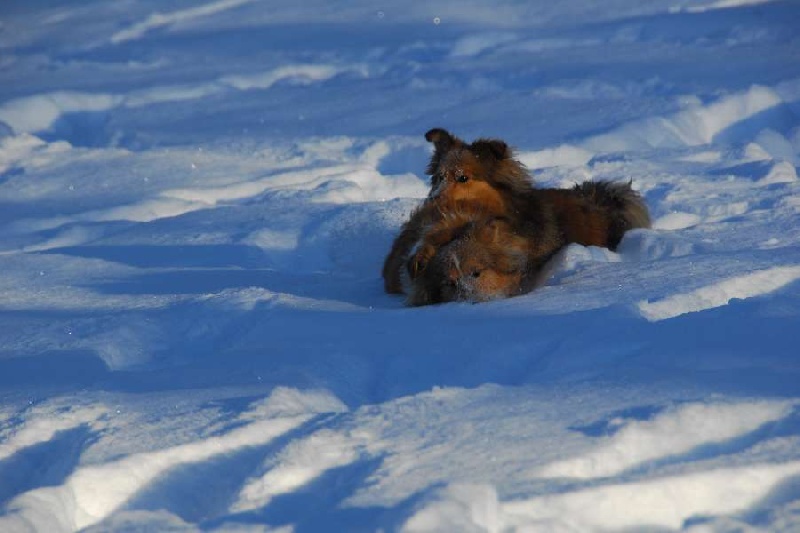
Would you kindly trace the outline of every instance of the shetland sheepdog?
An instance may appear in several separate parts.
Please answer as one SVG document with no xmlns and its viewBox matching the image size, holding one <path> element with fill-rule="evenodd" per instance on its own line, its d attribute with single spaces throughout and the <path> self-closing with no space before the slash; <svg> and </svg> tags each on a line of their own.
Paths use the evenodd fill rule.
<svg viewBox="0 0 800 533">
<path fill-rule="evenodd" d="M 571 243 L 615 248 L 628 229 L 650 227 L 650 218 L 646 205 L 630 183 L 617 183 L 605 181 L 585 182 L 570 189 L 539 189 L 534 187 L 527 171 L 504 141 L 496 139 L 478 139 L 469 145 L 439 127 L 427 132 L 426 139 L 434 144 L 434 151 L 427 169 L 431 177 L 431 189 L 428 197 L 412 214 L 401 230 L 384 262 L 383 273 L 385 290 L 390 293 L 409 293 L 410 287 L 404 287 L 409 259 L 414 259 L 423 248 L 430 250 L 432 241 L 439 243 L 434 249 L 446 247 L 474 252 L 491 241 L 482 233 L 481 226 L 501 228 L 500 234 L 527 240 L 526 257 L 528 271 L 536 271 L 564 246 Z M 440 235 L 458 235 L 445 243 Z M 464 252 L 449 255 L 463 261 Z M 515 239 L 501 238 L 498 242 L 509 244 Z M 524 277 L 519 290 L 523 292 L 527 289 Z M 411 304 L 425 298 L 409 298 Z M 494 251 L 498 246 L 490 244 Z"/>
</svg>

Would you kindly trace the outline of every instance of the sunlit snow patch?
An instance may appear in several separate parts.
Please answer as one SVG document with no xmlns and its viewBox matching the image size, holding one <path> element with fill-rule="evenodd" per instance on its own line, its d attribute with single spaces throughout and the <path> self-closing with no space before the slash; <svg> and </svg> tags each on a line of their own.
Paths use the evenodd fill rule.
<svg viewBox="0 0 800 533">
<path fill-rule="evenodd" d="M 763 499 L 782 483 L 800 474 L 800 461 L 720 469 L 656 479 L 635 483 L 600 486 L 579 491 L 545 496 L 528 500 L 501 504 L 503 525 L 510 530 L 523 530 L 527 525 L 537 531 L 594 531 L 623 530 L 627 528 L 660 528 L 679 529 L 688 518 L 728 515 L 746 511 Z"/>
<path fill-rule="evenodd" d="M 696 447 L 706 444 L 731 439 L 752 431 L 765 424 L 786 417 L 791 411 L 792 405 L 785 402 L 757 402 L 729 404 L 691 404 L 661 415 L 650 421 L 635 421 L 629 423 L 611 437 L 604 439 L 598 448 L 581 457 L 557 462 L 546 466 L 538 474 L 543 477 L 558 477 L 589 478 L 613 476 L 642 463 L 687 452 Z"/>
<path fill-rule="evenodd" d="M 246 482 L 237 499 L 231 507 L 231 512 L 239 512 L 263 508 L 276 496 L 291 492 L 317 478 L 328 470 L 349 464 L 359 457 L 359 442 L 342 433 L 326 430 L 322 430 L 303 440 L 292 443 L 278 458 L 268 464 L 266 474 L 255 477 Z"/>
<path fill-rule="evenodd" d="M 702 221 L 701 217 L 693 213 L 673 212 L 659 218 L 653 222 L 653 228 L 660 230 L 679 230 L 695 226 Z"/>
<path fill-rule="evenodd" d="M 800 266 L 786 266 L 762 270 L 729 279 L 697 289 L 687 293 L 676 294 L 655 302 L 641 301 L 637 305 L 642 316 L 651 321 L 657 321 L 676 317 L 687 313 L 696 312 L 723 306 L 729 303 L 732 298 L 749 298 L 772 292 L 800 278 Z"/>
<path fill-rule="evenodd" d="M 567 144 L 563 144 L 554 148 L 545 149 L 533 152 L 524 152 L 518 155 L 518 159 L 530 169 L 535 169 L 562 166 L 581 166 L 586 164 L 591 160 L 595 153 L 589 150 L 579 147 Z"/>
<path fill-rule="evenodd" d="M 403 533 L 413 533 L 453 531 L 470 532 L 500 532 L 499 502 L 496 491 L 492 486 L 482 485 L 454 484 L 439 491 L 436 497 L 417 512 L 405 523 L 402 529 Z"/>
<path fill-rule="evenodd" d="M 109 94 L 87 93 L 64 91 L 25 97 L 10 101 L 0 107 L 0 120 L 11 126 L 16 133 L 31 133 L 50 129 L 61 116 L 66 113 L 88 111 L 93 112 L 110 110 L 118 106 L 123 101 L 123 97 Z"/>
<path fill-rule="evenodd" d="M 177 23 L 206 16 L 214 15 L 220 12 L 253 2 L 255 0 L 221 0 L 169 13 L 162 13 L 158 12 L 151 14 L 148 18 L 114 34 L 111 38 L 113 45 L 140 38 L 150 31 Z"/>
</svg>

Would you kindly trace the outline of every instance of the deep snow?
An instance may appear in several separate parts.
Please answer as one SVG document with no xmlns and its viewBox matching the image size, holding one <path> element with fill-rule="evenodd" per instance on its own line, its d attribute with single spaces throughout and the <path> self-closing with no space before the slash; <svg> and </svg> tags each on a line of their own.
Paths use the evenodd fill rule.
<svg viewBox="0 0 800 533">
<path fill-rule="evenodd" d="M 48 2 L 5 2 L 0 9 L 0 461 L 0 531 L 594 531 L 599 530 L 794 531 L 800 529 L 800 181 L 800 3 L 763 0 L 638 0 L 537 2 L 297 2 L 252 0 Z M 617 252 L 576 246 L 566 249 L 545 286 L 526 296 L 476 305 L 460 303 L 412 309 L 382 291 L 379 267 L 395 233 L 427 189 L 425 131 L 436 125 L 465 138 L 497 135 L 513 145 L 540 185 L 565 186 L 587 179 L 632 180 L 651 208 L 655 227 L 629 233 Z"/>
</svg>

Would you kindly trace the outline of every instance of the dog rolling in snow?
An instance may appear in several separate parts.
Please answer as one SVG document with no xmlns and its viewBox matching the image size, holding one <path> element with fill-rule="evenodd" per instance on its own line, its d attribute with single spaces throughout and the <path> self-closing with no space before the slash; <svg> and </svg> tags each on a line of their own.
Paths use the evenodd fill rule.
<svg viewBox="0 0 800 533">
<path fill-rule="evenodd" d="M 464 210 L 472 221 L 460 225 L 475 227 L 488 217 L 502 218 L 507 231 L 536 245 L 529 247 L 536 252 L 528 255 L 528 270 L 538 271 L 547 260 L 565 245 L 572 243 L 616 248 L 625 232 L 630 229 L 649 226 L 650 220 L 646 205 L 628 183 L 586 182 L 571 189 L 535 189 L 524 166 L 514 158 L 511 149 L 501 140 L 483 139 L 467 144 L 442 129 L 432 129 L 425 138 L 434 144 L 435 149 L 427 170 L 431 177 L 431 191 L 429 196 L 404 225 L 384 263 L 383 274 L 386 292 L 404 293 L 405 264 L 414 250 L 421 250 L 427 236 L 429 243 L 442 240 L 428 238 L 434 234 L 457 234 L 453 229 L 454 220 L 464 221 Z M 527 285 L 523 282 L 520 291 L 525 292 Z M 411 302 L 425 299 L 410 298 Z"/>
</svg>

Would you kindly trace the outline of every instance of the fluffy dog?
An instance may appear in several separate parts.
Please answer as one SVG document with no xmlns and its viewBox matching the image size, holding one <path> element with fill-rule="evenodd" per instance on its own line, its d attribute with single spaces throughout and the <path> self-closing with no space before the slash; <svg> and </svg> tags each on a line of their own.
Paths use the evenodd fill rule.
<svg viewBox="0 0 800 533">
<path fill-rule="evenodd" d="M 529 243 L 528 269 L 535 272 L 566 244 L 575 243 L 616 248 L 626 230 L 651 225 L 647 207 L 629 183 L 586 182 L 571 189 L 535 189 L 523 164 L 514 158 L 512 150 L 503 141 L 495 139 L 479 139 L 469 145 L 441 128 L 428 131 L 425 138 L 434 144 L 435 149 L 427 169 L 431 177 L 431 190 L 429 196 L 404 225 L 384 263 L 383 274 L 386 292 L 404 293 L 405 265 L 410 256 L 418 256 L 417 251 L 438 241 L 440 247 L 447 245 L 438 235 L 461 235 L 446 242 L 463 240 L 463 235 L 474 235 L 482 237 L 466 239 L 470 242 L 488 242 L 477 229 L 491 219 L 503 219 L 503 232 L 510 232 Z M 456 247 L 477 251 L 476 245 Z M 464 253 L 453 255 L 463 260 Z M 459 225 L 464 227 L 463 231 L 454 230 Z"/>
</svg>

